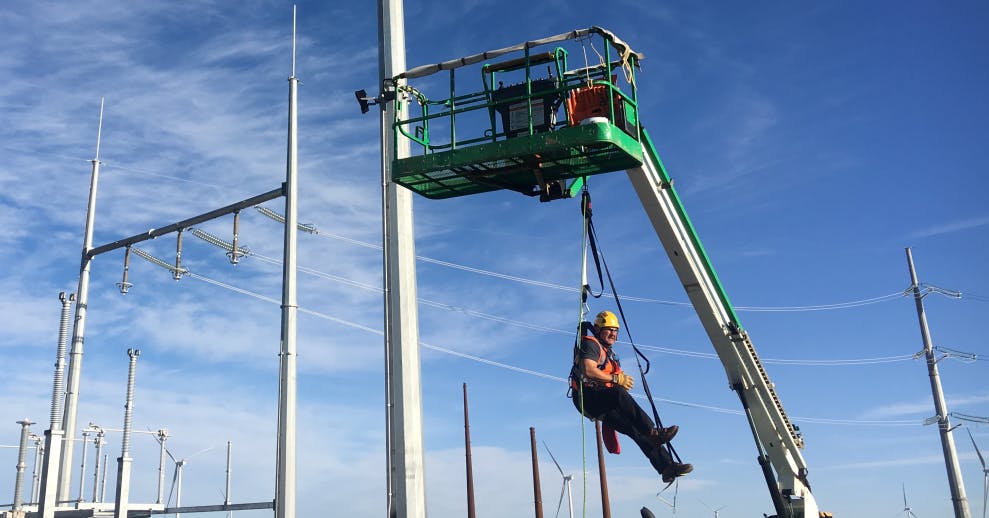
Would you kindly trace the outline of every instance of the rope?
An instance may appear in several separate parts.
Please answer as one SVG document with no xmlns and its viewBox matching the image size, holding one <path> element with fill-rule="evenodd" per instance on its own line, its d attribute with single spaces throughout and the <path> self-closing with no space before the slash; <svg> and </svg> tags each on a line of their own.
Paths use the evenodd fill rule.
<svg viewBox="0 0 989 518">
<path fill-rule="evenodd" d="M 575 338 L 574 355 L 574 363 L 576 366 L 578 359 L 578 348 L 581 338 L 581 328 L 588 308 L 586 304 L 587 270 L 587 257 L 588 229 L 586 217 L 582 217 L 581 266 L 581 284 L 579 300 L 580 301 L 577 324 L 577 334 Z M 586 518 L 587 508 L 587 487 L 588 481 L 586 447 L 586 422 L 584 415 L 583 383 L 578 380 L 578 393 L 580 408 L 581 438 L 581 444 L 583 479 L 583 492 L 582 516 Z M 582 214 L 590 209 L 590 201 L 585 178 L 585 184 L 582 192 L 581 207 Z M 585 50 L 585 63 L 586 61 L 586 48 Z"/>
<path fill-rule="evenodd" d="M 596 233 L 593 223 L 591 211 L 587 211 L 585 215 L 586 223 L 589 230 L 588 234 L 592 249 L 596 249 L 596 255 L 600 255 L 600 261 L 603 265 L 612 291 L 615 295 L 616 306 L 620 315 L 634 353 L 642 382 L 643 389 L 650 404 L 656 426 L 661 430 L 663 426 L 646 377 L 651 365 L 649 360 L 638 348 L 635 344 L 621 305 L 613 279 L 603 254 L 595 245 L 596 239 Z M 665 443 L 665 447 L 671 456 L 678 463 L 682 462 L 671 441 Z M 640 359 L 646 361 L 646 367 L 644 370 Z M 596 256 L 595 263 L 599 261 Z"/>
</svg>

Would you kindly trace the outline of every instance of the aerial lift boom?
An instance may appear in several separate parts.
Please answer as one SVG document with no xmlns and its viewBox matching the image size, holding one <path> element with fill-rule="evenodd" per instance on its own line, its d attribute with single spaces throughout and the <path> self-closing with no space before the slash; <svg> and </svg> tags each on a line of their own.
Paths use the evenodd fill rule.
<svg viewBox="0 0 989 518">
<path fill-rule="evenodd" d="M 803 444 L 799 431 L 790 421 L 747 333 L 741 328 L 736 315 L 711 265 L 666 171 L 647 133 L 642 129 L 643 160 L 642 166 L 627 169 L 627 174 L 701 322 L 725 369 L 731 389 L 736 392 L 743 406 L 759 451 L 759 460 L 779 518 L 817 518 L 819 513 L 807 479 L 807 467 L 799 451 Z M 776 476 L 770 470 L 770 466 L 775 470 Z"/>
<path fill-rule="evenodd" d="M 724 367 L 730 386 L 740 398 L 759 453 L 758 459 L 779 518 L 823 518 L 831 515 L 819 512 L 807 479 L 807 467 L 799 450 L 804 446 L 800 433 L 787 416 L 771 382 L 720 283 L 651 140 L 639 121 L 636 71 L 642 56 L 611 32 L 596 26 L 440 63 L 413 68 L 387 81 L 381 97 L 369 99 L 364 91 L 354 92 L 364 112 L 370 103 L 393 101 L 418 113 L 402 116 L 395 110 L 394 137 L 412 142 L 412 156 L 393 159 L 392 180 L 430 199 L 442 199 L 507 189 L 547 201 L 576 195 L 588 175 L 625 170 Z M 604 54 L 598 63 L 571 70 L 566 45 L 594 46 L 594 39 L 602 40 Z M 448 73 L 449 92 L 437 100 L 409 82 L 440 72 Z M 466 66 L 480 65 L 482 90 L 464 91 L 456 86 Z M 520 56 L 493 64 L 487 60 L 510 55 Z M 536 47 L 553 46 L 550 52 L 535 52 Z M 565 116 L 556 119 L 561 106 Z"/>
</svg>

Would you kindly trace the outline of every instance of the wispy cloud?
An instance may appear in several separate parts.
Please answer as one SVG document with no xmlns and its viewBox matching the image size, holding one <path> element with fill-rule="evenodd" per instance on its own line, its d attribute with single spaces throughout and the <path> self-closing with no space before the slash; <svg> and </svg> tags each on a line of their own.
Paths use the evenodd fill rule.
<svg viewBox="0 0 989 518">
<path fill-rule="evenodd" d="M 989 216 L 981 216 L 932 225 L 916 230 L 909 235 L 910 238 L 923 238 L 966 231 L 989 225 Z"/>
<path fill-rule="evenodd" d="M 898 402 L 869 409 L 862 414 L 861 419 L 873 419 L 916 416 L 926 417 L 933 415 L 934 411 L 932 400 L 928 397 L 912 401 Z M 975 394 L 971 395 L 951 396 L 946 397 L 949 409 L 965 408 L 971 406 L 989 402 L 989 394 Z"/>
</svg>

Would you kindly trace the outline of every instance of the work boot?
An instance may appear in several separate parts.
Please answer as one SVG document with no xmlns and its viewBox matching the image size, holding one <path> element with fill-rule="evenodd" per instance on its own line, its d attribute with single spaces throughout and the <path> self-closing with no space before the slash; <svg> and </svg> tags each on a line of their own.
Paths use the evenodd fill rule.
<svg viewBox="0 0 989 518">
<path fill-rule="evenodd" d="M 663 428 L 654 428 L 650 434 L 656 441 L 660 445 L 670 442 L 675 437 L 678 432 L 679 428 L 677 425 L 673 425 Z"/>
<path fill-rule="evenodd" d="M 693 467 L 691 464 L 679 463 L 673 463 L 663 470 L 662 479 L 664 483 L 671 483 L 678 477 L 685 475 L 693 471 Z"/>
</svg>

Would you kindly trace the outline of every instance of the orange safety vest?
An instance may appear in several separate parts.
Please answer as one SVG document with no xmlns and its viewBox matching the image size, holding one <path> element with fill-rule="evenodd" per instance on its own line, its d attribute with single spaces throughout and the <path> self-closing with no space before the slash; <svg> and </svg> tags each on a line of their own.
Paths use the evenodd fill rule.
<svg viewBox="0 0 989 518">
<path fill-rule="evenodd" d="M 612 349 L 603 346 L 591 330 L 589 323 L 585 326 L 581 324 L 587 334 L 581 337 L 581 340 L 589 340 L 595 343 L 599 346 L 599 355 L 597 363 L 599 369 L 609 376 L 623 372 L 617 359 L 613 353 Z M 611 382 L 603 382 L 596 380 L 585 379 L 583 375 L 583 370 L 582 359 L 578 357 L 579 349 L 575 354 L 574 366 L 571 373 L 570 380 L 570 384 L 572 388 L 577 389 L 577 379 L 582 380 L 585 386 L 596 386 L 612 387 L 615 385 Z"/>
</svg>

